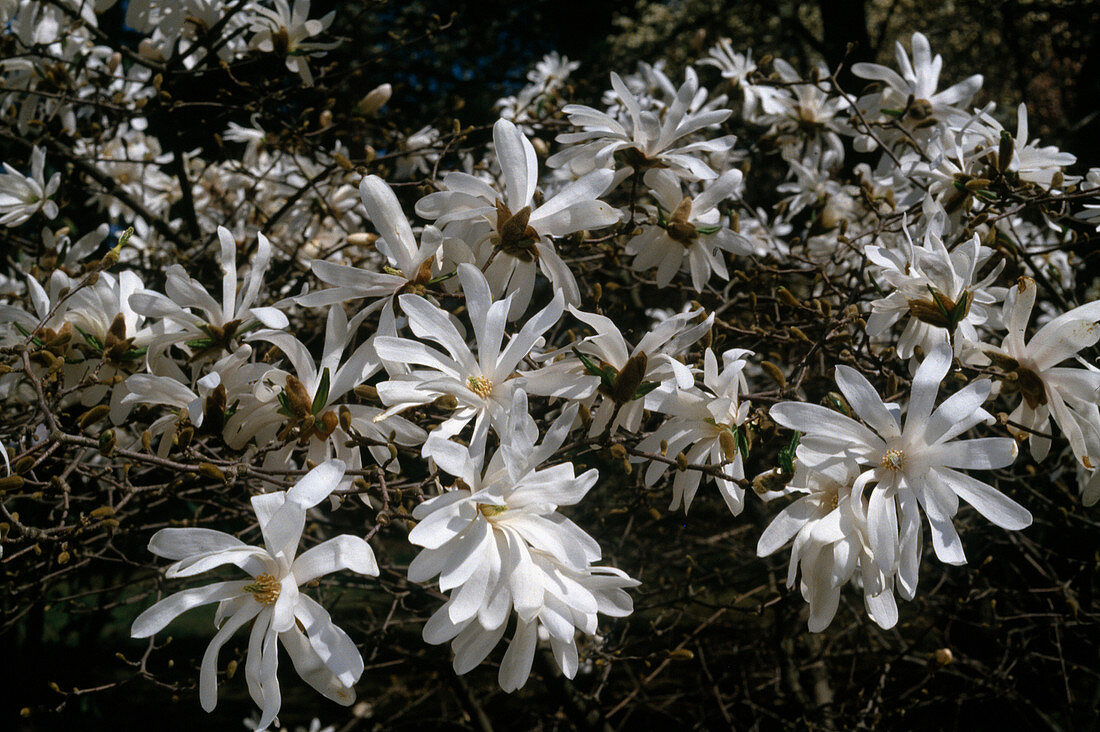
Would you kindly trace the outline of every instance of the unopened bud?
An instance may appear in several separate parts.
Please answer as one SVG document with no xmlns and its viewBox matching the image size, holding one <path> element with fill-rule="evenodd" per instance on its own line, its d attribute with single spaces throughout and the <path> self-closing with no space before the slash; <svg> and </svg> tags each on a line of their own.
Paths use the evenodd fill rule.
<svg viewBox="0 0 1100 732">
<path fill-rule="evenodd" d="M 378 112 L 388 101 L 392 94 L 392 88 L 390 84 L 385 83 L 376 87 L 366 94 L 357 104 L 356 111 L 363 116 L 372 116 Z"/>
<path fill-rule="evenodd" d="M 766 374 L 766 375 L 782 388 L 786 386 L 786 379 L 781 369 L 775 364 L 769 361 L 761 361 L 761 368 Z"/>
</svg>

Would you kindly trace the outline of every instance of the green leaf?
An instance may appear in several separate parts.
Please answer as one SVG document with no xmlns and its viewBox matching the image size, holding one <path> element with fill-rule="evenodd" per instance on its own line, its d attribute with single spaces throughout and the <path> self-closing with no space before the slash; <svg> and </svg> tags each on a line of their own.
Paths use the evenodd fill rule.
<svg viewBox="0 0 1100 732">
<path fill-rule="evenodd" d="M 215 341 L 211 338 L 200 338 L 191 340 L 185 342 L 185 345 L 190 348 L 196 350 L 204 350 L 213 346 Z"/>
<path fill-rule="evenodd" d="M 88 333 L 78 326 L 74 326 L 86 341 L 97 353 L 102 354 L 103 350 L 103 343 L 95 336 Z"/>
<path fill-rule="evenodd" d="M 330 372 L 327 366 L 322 373 L 321 378 L 312 403 L 312 412 L 315 416 L 323 409 L 327 402 L 330 388 Z"/>
<path fill-rule="evenodd" d="M 119 359 L 123 361 L 132 361 L 140 359 L 146 355 L 148 349 L 147 347 L 128 349 Z"/>
<path fill-rule="evenodd" d="M 657 204 L 658 224 L 661 228 L 667 228 L 668 224 L 668 219 L 664 210 L 659 204 Z"/>
<path fill-rule="evenodd" d="M 711 235 L 717 232 L 723 228 L 721 225 L 716 225 L 712 226 L 696 226 L 696 231 L 701 235 Z"/>
<path fill-rule="evenodd" d="M 793 464 L 795 457 L 796 449 L 799 443 L 801 436 L 801 432 L 795 431 L 788 445 L 779 450 L 778 457 L 780 466 L 787 475 L 793 475 Z"/>
<path fill-rule="evenodd" d="M 955 306 L 950 316 L 950 320 L 953 326 L 954 326 L 961 322 L 965 317 L 970 295 L 968 292 L 964 291 L 958 302 Z"/>
<path fill-rule="evenodd" d="M 294 416 L 290 407 L 289 400 L 284 391 L 277 392 L 277 398 L 281 406 L 277 412 L 288 417 Z"/>
<path fill-rule="evenodd" d="M 654 390 L 659 386 L 659 382 L 643 382 L 635 391 L 632 397 L 632 400 L 636 400 L 643 397 Z"/>
<path fill-rule="evenodd" d="M 737 446 L 743 457 L 748 457 L 749 447 L 747 438 L 743 430 L 739 427 L 734 427 L 733 432 Z"/>
<path fill-rule="evenodd" d="M 440 283 L 450 279 L 457 275 L 457 270 L 449 273 L 446 273 L 434 278 L 430 279 L 428 282 L 429 285 L 432 285 Z"/>
<path fill-rule="evenodd" d="M 14 323 L 15 328 L 24 336 L 29 336 L 31 335 L 30 331 L 29 331 L 18 323 Z M 31 341 L 35 346 L 40 348 L 43 347 L 44 343 L 39 337 L 36 336 L 31 338 Z"/>
<path fill-rule="evenodd" d="M 233 336 L 239 336 L 256 329 L 260 327 L 263 324 L 258 320 L 251 320 L 236 330 Z"/>
<path fill-rule="evenodd" d="M 936 290 L 929 285 L 925 285 L 932 297 L 933 302 L 936 304 L 946 320 L 950 323 L 956 322 L 952 319 L 952 315 L 945 307 L 940 299 Z"/>
<path fill-rule="evenodd" d="M 600 377 L 602 383 L 605 388 L 609 389 L 613 387 L 617 373 L 612 367 L 608 366 L 601 367 L 596 365 L 593 361 L 573 346 L 572 351 L 582 363 L 588 373 L 591 375 Z"/>
</svg>

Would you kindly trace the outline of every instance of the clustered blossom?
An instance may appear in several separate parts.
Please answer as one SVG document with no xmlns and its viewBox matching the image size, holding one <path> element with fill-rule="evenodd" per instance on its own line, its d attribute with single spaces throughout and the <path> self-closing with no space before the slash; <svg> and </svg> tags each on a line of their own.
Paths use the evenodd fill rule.
<svg viewBox="0 0 1100 732">
<path fill-rule="evenodd" d="M 354 641 L 302 587 L 338 569 L 375 577 L 381 572 L 366 538 L 342 533 L 298 553 L 304 535 L 314 538 L 334 509 L 370 511 L 419 550 L 407 569 L 409 583 L 435 583 L 446 598 L 422 628 L 427 644 L 450 644 L 456 674 L 472 671 L 512 632 L 498 667 L 500 688 L 512 693 L 528 681 L 537 647 L 545 642 L 563 675 L 574 678 L 606 619 L 629 616 L 636 579 L 605 561 L 601 539 L 570 519 L 602 479 L 585 454 L 604 453 L 648 491 L 670 491 L 670 512 L 713 500 L 737 518 L 749 502 L 782 503 L 756 545 L 762 558 L 791 545 L 787 586 L 799 586 L 812 632 L 829 626 L 848 582 L 857 585 L 871 620 L 890 629 L 916 594 L 927 525 L 935 557 L 952 566 L 966 561 L 956 519 L 962 501 L 1003 530 L 1025 530 L 1032 515 L 981 472 L 1011 468 L 1025 440 L 1033 458 L 1074 465 L 1086 504 L 1100 498 L 1100 373 L 1088 350 L 1100 340 L 1100 301 L 1071 307 L 1039 293 L 1076 280 L 1063 225 L 1022 215 L 1016 203 L 1058 200 L 1087 222 L 1097 221 L 1100 171 L 1068 176 L 1075 157 L 1031 140 L 1023 104 L 1012 134 L 986 109 L 971 109 L 981 76 L 939 90 L 943 61 L 917 32 L 897 53 L 898 68 L 855 63 L 853 74 L 880 83 L 852 102 L 819 66 L 806 77 L 780 59 L 770 80 L 726 39 L 685 70 L 678 87 L 657 63 L 624 76 L 611 71 L 603 108 L 563 102 L 573 62 L 553 54 L 539 64 L 478 148 L 448 158 L 443 133 L 429 126 L 393 143 L 394 162 L 351 165 L 344 141 L 309 156 L 284 151 L 259 123 L 231 123 L 221 140 L 239 155 L 163 149 L 140 108 L 96 142 L 75 140 L 72 152 L 118 188 L 96 187 L 91 200 L 106 226 L 83 232 L 52 228 L 61 173 L 47 179 L 44 148 L 29 145 L 29 177 L 7 162 L 0 178 L 0 224 L 26 229 L 56 261 L 11 259 L 19 273 L 2 281 L 0 344 L 35 356 L 0 376 L 0 398 L 26 407 L 46 400 L 110 424 L 96 460 L 110 466 L 111 450 L 197 463 L 193 473 L 231 483 L 238 462 L 268 479 L 249 496 L 263 547 L 210 528 L 162 528 L 148 543 L 174 580 L 232 564 L 250 577 L 175 592 L 137 616 L 131 634 L 149 638 L 191 607 L 217 602 L 215 633 L 199 667 L 199 703 L 209 712 L 216 705 L 218 652 L 237 631 L 251 624 L 243 676 L 266 729 L 280 712 L 279 644 L 307 684 L 339 704 L 351 704 L 364 664 Z M 195 29 L 227 20 L 221 60 L 272 53 L 306 84 L 312 84 L 334 15 L 310 19 L 310 0 L 243 3 L 232 19 L 224 2 L 128 2 L 125 23 L 144 36 L 139 57 L 160 63 L 176 55 L 188 69 L 205 57 Z M 0 15 L 27 54 L 0 64 L 7 89 L 31 88 L 49 73 L 48 59 L 81 57 L 81 74 L 110 71 L 116 99 L 149 99 L 150 68 L 120 64 L 93 44 L 96 15 L 84 2 L 79 25 L 33 1 Z M 794 326 L 776 334 L 727 312 L 748 268 L 803 274 L 821 274 L 805 291 L 751 292 L 753 306 L 810 310 L 829 330 L 816 341 Z M 71 135 L 80 121 L 67 100 L 0 92 L 0 109 L 29 130 L 53 118 Z M 777 151 L 784 178 L 762 197 L 745 159 L 754 145 L 729 132 L 734 120 Z M 602 298 L 625 283 L 661 291 L 663 311 L 617 310 Z M 803 362 L 778 365 L 768 360 L 769 340 L 807 343 Z M 831 336 L 844 327 L 856 334 L 839 362 L 816 366 Z M 807 369 L 829 367 L 838 388 L 821 405 Z M 395 521 L 387 479 L 421 501 Z M 1006 280 L 1006 245 L 1031 269 Z M 382 84 L 359 112 L 378 114 L 391 90 Z M 852 148 L 872 155 L 845 179 L 845 154 Z M 739 100 L 708 92 L 705 74 L 739 92 Z M 33 432 L 39 447 L 54 439 L 52 416 Z M 197 462 L 196 439 L 218 446 L 212 460 Z M 25 434 L 5 431 L 3 437 L 30 451 Z M 187 199 L 195 220 L 175 218 Z"/>
</svg>

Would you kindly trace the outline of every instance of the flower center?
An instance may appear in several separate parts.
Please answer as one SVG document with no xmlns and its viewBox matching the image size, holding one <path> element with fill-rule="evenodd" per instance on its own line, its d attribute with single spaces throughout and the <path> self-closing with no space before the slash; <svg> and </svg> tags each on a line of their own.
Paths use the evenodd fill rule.
<svg viewBox="0 0 1100 732">
<path fill-rule="evenodd" d="M 894 449 L 890 449 L 885 452 L 881 462 L 882 467 L 893 472 L 899 472 L 904 468 L 905 456 L 903 450 Z"/>
<path fill-rule="evenodd" d="M 279 596 L 281 583 L 274 576 L 264 573 L 255 577 L 253 583 L 245 586 L 243 591 L 253 594 L 255 600 L 262 605 L 273 605 L 277 600 Z"/>
<path fill-rule="evenodd" d="M 469 389 L 482 398 L 487 398 L 492 391 L 493 385 L 492 381 L 483 376 L 472 377 L 472 376 L 468 378 L 467 385 Z"/>
<path fill-rule="evenodd" d="M 488 504 L 478 504 L 478 511 L 487 518 L 492 518 L 501 514 L 507 510 L 507 506 Z"/>
</svg>

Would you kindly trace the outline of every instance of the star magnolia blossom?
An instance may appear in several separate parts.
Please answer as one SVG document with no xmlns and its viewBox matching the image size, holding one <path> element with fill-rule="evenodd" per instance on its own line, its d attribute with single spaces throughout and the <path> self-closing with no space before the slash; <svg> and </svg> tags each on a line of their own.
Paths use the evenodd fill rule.
<svg viewBox="0 0 1100 732">
<path fill-rule="evenodd" d="M 683 451 L 688 463 L 718 466 L 726 474 L 735 479 L 744 479 L 743 459 L 739 439 L 745 439 L 739 428 L 747 419 L 752 404 L 741 400 L 740 394 L 748 389 L 744 374 L 745 358 L 752 352 L 741 349 L 731 349 L 723 354 L 723 370 L 719 373 L 717 359 L 712 350 L 707 349 L 704 358 L 703 389 L 676 391 L 657 410 L 671 416 L 658 429 L 638 444 L 638 450 L 653 453 L 660 451 L 663 443 L 665 455 L 677 455 Z M 689 509 L 703 475 L 700 470 L 677 471 L 673 484 L 673 495 L 670 510 L 676 510 L 682 502 L 685 513 Z M 744 505 L 744 489 L 729 478 L 711 475 L 732 515 L 740 514 Z M 653 459 L 646 470 L 644 479 L 647 486 L 654 486 L 671 466 Z"/>
<path fill-rule="evenodd" d="M 216 666 L 220 649 L 237 630 L 252 622 L 244 671 L 250 695 L 263 712 L 258 729 L 269 727 L 280 710 L 281 698 L 277 676 L 278 658 L 277 640 L 283 645 L 300 677 L 323 695 L 346 706 L 355 700 L 354 686 L 364 668 L 360 653 L 345 632 L 333 624 L 327 612 L 315 601 L 299 591 L 300 586 L 332 572 L 346 569 L 373 577 L 380 572 L 371 548 L 362 538 L 343 534 L 320 544 L 295 557 L 306 520 L 306 510 L 325 500 L 340 481 L 346 468 L 340 461 L 329 461 L 309 472 L 288 490 L 254 496 L 252 502 L 266 546 L 249 546 L 229 534 L 203 528 L 168 528 L 155 533 L 149 544 L 151 553 L 177 561 L 166 570 L 167 578 L 190 577 L 231 563 L 248 573 L 252 579 L 220 582 L 176 593 L 154 604 L 133 622 L 132 637 L 146 638 L 160 631 L 181 613 L 201 605 L 219 602 L 214 622 L 218 630 L 204 654 L 200 671 L 200 703 L 205 711 L 213 711 L 217 701 Z"/>
<path fill-rule="evenodd" d="M 511 320 L 520 317 L 530 303 L 537 268 L 563 293 L 567 305 L 579 305 L 580 294 L 575 278 L 548 238 L 561 237 L 582 230 L 604 228 L 619 221 L 619 212 L 598 198 L 611 186 L 614 176 L 610 170 L 596 170 L 567 185 L 542 205 L 536 205 L 534 201 L 539 175 L 536 153 L 530 141 L 512 122 L 500 118 L 493 127 L 494 146 L 504 183 L 502 195 L 480 178 L 461 172 L 449 172 L 443 179 L 443 191 L 429 194 L 416 203 L 416 214 L 434 221 L 449 236 L 460 234 L 463 240 L 471 243 L 474 257 L 484 273 L 496 298 L 515 293 L 509 315 Z"/>
<path fill-rule="evenodd" d="M 872 63 L 861 62 L 852 65 L 852 73 L 861 78 L 883 82 L 886 88 L 872 97 L 875 106 L 888 114 L 896 115 L 905 110 L 902 120 L 919 130 L 926 127 L 925 122 L 932 117 L 940 121 L 953 116 L 965 117 L 961 109 L 968 103 L 982 86 L 982 75 L 974 75 L 942 91 L 937 91 L 943 60 L 940 55 L 932 56 L 927 37 L 916 31 L 911 38 L 912 61 L 900 42 L 896 42 L 896 58 L 901 74 L 888 67 Z M 868 97 L 859 101 L 860 106 L 864 106 Z"/>
<path fill-rule="evenodd" d="M 255 307 L 272 257 L 270 241 L 262 233 L 258 233 L 257 250 L 244 287 L 239 289 L 236 240 L 226 228 L 218 227 L 219 247 L 218 260 L 222 270 L 221 303 L 214 299 L 201 284 L 192 279 L 181 265 L 173 264 L 168 267 L 164 295 L 144 288 L 130 296 L 129 303 L 134 311 L 149 318 L 162 318 L 168 323 L 170 332 L 155 339 L 149 348 L 155 353 L 174 344 L 184 344 L 193 360 L 234 350 L 241 335 L 259 326 L 277 329 L 287 328 L 289 322 L 285 314 L 276 307 Z"/>
<path fill-rule="evenodd" d="M 742 172 L 735 169 L 726 172 L 712 182 L 695 198 L 682 195 L 679 178 L 667 170 L 649 170 L 643 179 L 661 208 L 661 217 L 667 217 L 666 224 L 647 226 L 627 244 L 625 252 L 635 257 L 632 267 L 635 271 L 644 271 L 656 266 L 656 280 L 659 287 L 667 287 L 687 259 L 693 288 L 701 293 L 713 271 L 726 281 L 729 277 L 725 261 L 726 252 L 743 255 L 752 253 L 748 243 L 729 228 L 717 208 L 718 204 L 733 196 L 741 186 Z"/>
<path fill-rule="evenodd" d="M 869 246 L 865 248 L 868 259 L 879 268 L 879 274 L 893 290 L 890 294 L 873 302 L 866 328 L 868 335 L 878 336 L 900 320 L 907 318 L 905 327 L 897 341 L 898 356 L 905 359 L 913 358 L 918 347 L 927 352 L 940 343 L 953 342 L 955 354 L 968 361 L 983 360 L 976 346 L 980 339 L 976 328 L 987 323 L 996 312 L 993 308 L 1002 289 L 990 287 L 1004 268 L 1003 260 L 979 280 L 978 274 L 993 252 L 981 245 L 977 235 L 948 251 L 940 236 L 940 225 L 934 225 L 926 232 L 923 246 L 915 246 L 906 229 L 903 248 L 892 249 L 882 246 Z"/>
<path fill-rule="evenodd" d="M 30 176 L 25 176 L 6 163 L 2 165 L 7 172 L 0 175 L 0 223 L 9 227 L 16 227 L 27 221 L 40 210 L 48 219 L 56 218 L 59 212 L 57 204 L 49 199 L 59 188 L 61 173 L 54 173 L 47 184 L 44 177 L 45 153 L 42 148 L 34 147 L 31 158 L 32 171 Z"/>
<path fill-rule="evenodd" d="M 557 291 L 552 302 L 534 316 L 501 349 L 511 298 L 494 301 L 484 275 L 473 265 L 460 264 L 458 273 L 477 344 L 477 357 L 445 312 L 420 296 L 402 295 L 399 300 L 413 334 L 420 338 L 434 341 L 443 347 L 446 353 L 411 339 L 377 336 L 373 342 L 381 360 L 424 367 L 407 374 L 399 374 L 377 386 L 379 397 L 389 408 L 377 419 L 382 419 L 416 405 L 426 404 L 444 396 L 454 397 L 457 407 L 452 415 L 432 432 L 433 439 L 445 439 L 460 432 L 471 420 L 475 422 L 470 444 L 476 455 L 484 448 L 490 424 L 499 429 L 512 398 L 516 382 L 512 377 L 521 361 L 528 355 L 538 339 L 559 320 L 563 311 L 563 294 Z M 425 443 L 425 456 L 430 450 L 430 440 Z"/>
<path fill-rule="evenodd" d="M 1023 529 L 1032 523 L 1030 512 L 986 483 L 960 472 L 958 468 L 993 469 L 1010 465 L 1017 455 L 1016 440 L 1005 438 L 954 439 L 977 424 L 994 420 L 981 406 L 991 391 L 991 381 L 981 380 L 967 385 L 932 411 L 939 387 L 951 365 L 951 346 L 940 343 L 927 356 L 915 373 L 904 426 L 863 375 L 848 366 L 836 366 L 836 384 L 862 423 L 820 405 L 784 401 L 772 407 L 770 414 L 778 424 L 804 433 L 797 450 L 797 459 L 810 467 L 820 469 L 839 460 L 853 460 L 865 468 L 854 483 L 849 500 L 856 518 L 866 521 L 871 553 L 884 573 L 897 574 L 901 592 L 909 600 L 915 595 L 922 543 L 920 511 L 922 507 L 930 526 L 935 554 L 947 564 L 965 564 L 965 555 L 952 521 L 961 497 L 992 523 L 1009 530 Z M 872 490 L 866 503 L 862 493 L 870 486 Z"/>
<path fill-rule="evenodd" d="M 793 587 L 801 569 L 800 591 L 810 606 L 808 625 L 811 632 L 820 632 L 830 624 L 837 610 L 842 586 L 858 574 L 868 615 L 883 628 L 893 628 L 899 617 L 893 592 L 894 575 L 883 571 L 871 553 L 868 538 L 866 510 L 855 512 L 851 498 L 852 484 L 860 469 L 851 461 L 838 461 L 817 472 L 799 464 L 789 487 L 793 492 L 805 494 L 782 510 L 765 529 L 758 542 L 757 554 L 764 557 L 773 554 L 793 539 L 787 582 L 788 589 Z"/>
<path fill-rule="evenodd" d="M 1047 188 L 1051 186 L 1054 175 L 1066 167 L 1076 162 L 1076 156 L 1062 151 L 1055 146 L 1040 147 L 1038 139 L 1029 140 L 1028 114 L 1026 104 L 1020 103 L 1017 109 L 1017 125 L 1016 134 L 1012 137 L 1012 156 L 1007 165 L 1007 170 L 1017 173 L 1021 179 Z M 989 140 L 986 144 L 997 150 L 1000 137 L 1008 132 L 990 115 L 984 113 L 981 118 L 989 127 Z"/>
<path fill-rule="evenodd" d="M 284 0 L 274 0 L 274 9 L 256 5 L 250 8 L 255 13 L 250 29 L 255 33 L 248 45 L 267 53 L 276 53 L 285 58 L 286 67 L 298 74 L 306 85 L 312 85 L 313 78 L 308 62 L 308 57 L 337 46 L 336 42 L 325 43 L 306 40 L 321 33 L 330 26 L 335 16 L 335 11 L 331 11 L 320 19 L 309 19 L 311 0 L 294 0 L 293 8 Z"/>
<path fill-rule="evenodd" d="M 531 393 L 592 401 L 597 391 L 604 398 L 593 414 L 590 436 L 598 435 L 607 428 L 614 432 L 618 427 L 634 433 L 639 429 L 645 409 L 655 407 L 667 394 L 655 394 L 667 383 L 666 392 L 673 389 L 690 389 L 696 383 L 691 369 L 678 359 L 681 353 L 711 328 L 714 314 L 704 317 L 701 309 L 679 314 L 661 321 L 631 349 L 613 321 L 604 316 L 571 308 L 573 315 L 593 329 L 596 334 L 585 338 L 575 348 L 589 363 L 571 357 L 552 363 L 530 376 L 524 387 Z M 602 375 L 592 375 L 592 368 L 599 370 Z"/>
<path fill-rule="evenodd" d="M 1051 415 L 1069 442 L 1074 454 L 1084 467 L 1091 469 L 1100 467 L 1100 453 L 1095 446 L 1090 454 L 1089 443 L 1095 445 L 1100 434 L 1100 419 L 1096 415 L 1097 396 L 1100 392 L 1100 373 L 1082 368 L 1058 367 L 1060 363 L 1076 356 L 1080 350 L 1095 345 L 1100 338 L 1100 301 L 1089 303 L 1062 314 L 1047 323 L 1025 342 L 1026 328 L 1034 305 L 1037 289 L 1035 281 L 1022 276 L 1015 286 L 1009 289 L 1003 308 L 1003 319 L 1008 332 L 1000 348 L 988 345 L 982 346 L 996 366 L 1015 376 L 1014 383 L 1023 398 L 1008 418 L 1023 428 L 1011 428 L 1029 442 L 1031 454 L 1037 460 L 1045 459 L 1051 442 L 1044 434 L 1049 434 Z"/>
<path fill-rule="evenodd" d="M 463 485 L 418 505 L 413 514 L 420 522 L 409 534 L 410 543 L 425 547 L 409 566 L 409 581 L 424 582 L 438 575 L 441 590 L 452 590 L 448 600 L 424 626 L 424 639 L 432 645 L 452 641 L 455 671 L 462 675 L 479 664 L 504 636 L 513 607 L 518 617 L 516 631 L 500 667 L 499 683 L 506 692 L 524 685 L 530 670 L 540 626 L 548 633 L 554 657 L 565 675 L 572 679 L 577 669 L 576 630 L 593 635 L 598 613 L 624 617 L 633 607 L 623 588 L 639 584 L 616 569 L 591 566 L 602 554 L 595 540 L 556 510 L 559 506 L 577 504 L 597 481 L 595 468 L 577 476 L 570 462 L 538 469 L 567 439 L 577 408 L 568 409 L 554 422 L 541 444 L 536 445 L 537 429 L 527 415 L 526 398 L 517 391 L 505 439 L 483 472 L 480 459 L 465 447 L 451 441 L 440 441 L 432 455 L 441 469 L 460 478 Z"/>
<path fill-rule="evenodd" d="M 311 269 L 318 279 L 334 287 L 298 296 L 295 301 L 307 307 L 328 306 L 360 298 L 379 299 L 375 306 L 382 304 L 389 305 L 393 296 L 400 292 L 419 292 L 432 280 L 437 252 L 443 241 L 442 234 L 434 227 L 424 227 L 419 246 L 412 228 L 391 188 L 377 176 L 367 176 L 360 182 L 359 193 L 369 219 L 375 226 L 380 236 L 375 246 L 385 259 L 382 273 L 316 259 L 312 260 Z"/>
<path fill-rule="evenodd" d="M 699 180 L 718 178 L 718 174 L 703 159 L 707 154 L 727 152 L 733 145 L 736 137 L 729 135 L 712 140 L 698 141 L 673 147 L 689 135 L 724 121 L 733 113 L 728 109 L 715 109 L 693 113 L 689 111 L 695 101 L 699 87 L 697 75 L 689 65 L 685 73 L 685 82 L 679 89 L 671 106 L 665 111 L 663 121 L 650 111 L 644 111 L 638 99 L 616 73 L 611 73 L 612 87 L 628 114 L 627 124 L 623 124 L 608 114 L 584 105 L 566 105 L 563 109 L 572 124 L 584 129 L 578 132 L 562 133 L 556 140 L 568 146 L 546 161 L 551 168 L 568 166 L 576 173 L 610 166 L 614 155 L 619 154 L 625 163 L 624 170 L 628 172 L 654 167 L 667 167 L 684 179 Z"/>
</svg>

